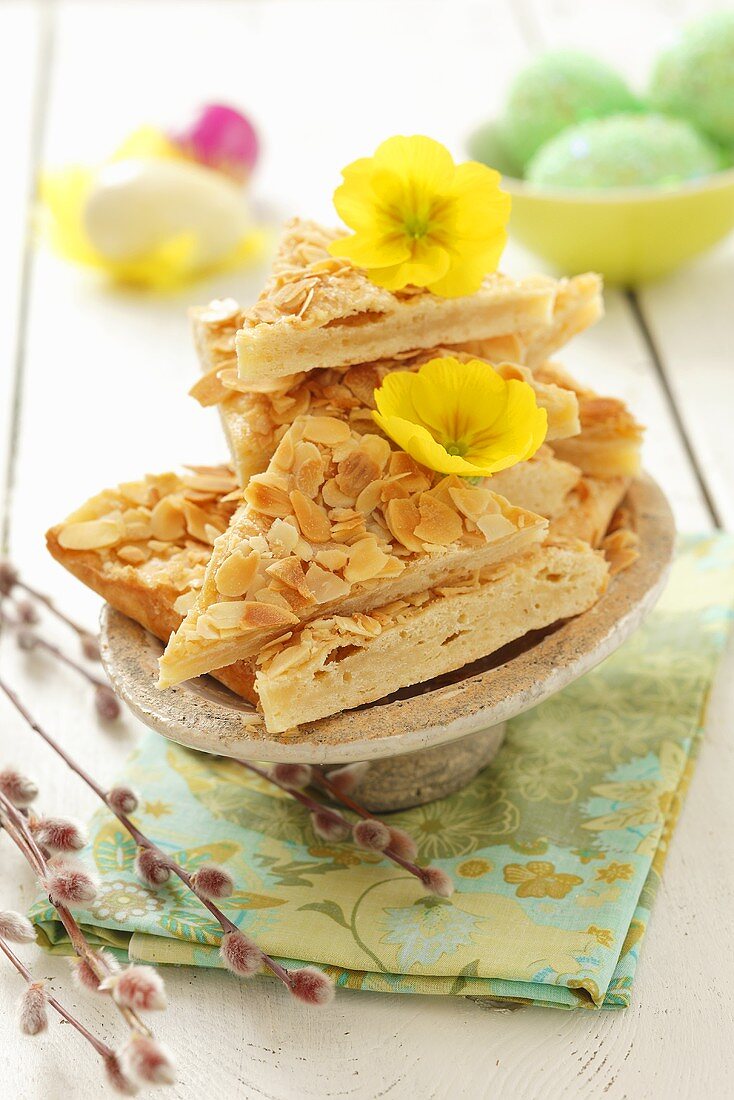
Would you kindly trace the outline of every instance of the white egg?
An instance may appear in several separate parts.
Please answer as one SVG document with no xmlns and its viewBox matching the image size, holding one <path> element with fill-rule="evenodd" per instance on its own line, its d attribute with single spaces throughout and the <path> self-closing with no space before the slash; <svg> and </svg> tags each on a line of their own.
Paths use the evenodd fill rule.
<svg viewBox="0 0 734 1100">
<path fill-rule="evenodd" d="M 83 213 L 84 228 L 93 247 L 106 258 L 113 261 L 125 261 L 141 259 L 157 246 L 182 233 L 193 233 L 197 251 L 192 259 L 194 266 L 205 266 L 215 262 L 230 251 L 247 231 L 249 220 L 247 205 L 242 190 L 223 175 L 192 163 L 171 160 L 131 159 L 109 163 L 100 170 L 87 198 Z"/>
</svg>

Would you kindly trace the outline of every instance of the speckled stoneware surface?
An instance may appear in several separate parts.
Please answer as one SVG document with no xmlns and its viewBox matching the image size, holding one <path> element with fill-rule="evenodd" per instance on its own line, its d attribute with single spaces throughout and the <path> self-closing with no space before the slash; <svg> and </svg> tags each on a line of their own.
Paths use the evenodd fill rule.
<svg viewBox="0 0 734 1100">
<path fill-rule="evenodd" d="M 438 679 L 402 691 L 379 702 L 277 735 L 269 734 L 252 706 L 206 676 L 162 692 L 156 688 L 161 643 L 125 616 L 107 606 L 103 609 L 101 624 L 102 658 L 114 689 L 144 723 L 174 741 L 205 751 L 241 759 L 333 764 L 359 760 L 376 761 L 370 771 L 373 806 L 388 809 L 442 796 L 466 783 L 493 757 L 502 741 L 501 723 L 546 699 L 605 659 L 637 628 L 658 599 L 666 581 L 674 546 L 674 523 L 666 499 L 655 482 L 646 475 L 631 486 L 627 499 L 640 539 L 640 559 L 613 580 L 604 596 L 591 610 L 548 631 L 531 634 L 484 659 Z M 452 743 L 450 751 L 424 753 Z"/>
</svg>

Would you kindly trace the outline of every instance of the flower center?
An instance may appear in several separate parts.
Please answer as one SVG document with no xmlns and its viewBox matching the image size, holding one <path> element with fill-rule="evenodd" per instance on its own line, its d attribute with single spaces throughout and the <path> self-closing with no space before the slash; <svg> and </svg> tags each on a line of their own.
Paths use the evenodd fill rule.
<svg viewBox="0 0 734 1100">
<path fill-rule="evenodd" d="M 404 219 L 404 229 L 407 236 L 413 240 L 419 240 L 428 235 L 429 226 L 429 222 L 428 218 L 412 213 L 406 215 Z"/>
<path fill-rule="evenodd" d="M 463 457 L 466 453 L 468 448 L 465 443 L 448 441 L 444 444 L 444 448 L 448 454 Z"/>
</svg>

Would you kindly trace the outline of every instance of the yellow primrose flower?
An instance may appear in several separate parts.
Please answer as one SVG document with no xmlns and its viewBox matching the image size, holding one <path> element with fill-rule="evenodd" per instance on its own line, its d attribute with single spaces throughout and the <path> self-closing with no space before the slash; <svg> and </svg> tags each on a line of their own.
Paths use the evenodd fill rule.
<svg viewBox="0 0 734 1100">
<path fill-rule="evenodd" d="M 373 157 L 356 160 L 342 171 L 344 182 L 334 193 L 334 204 L 339 215 L 354 234 L 331 243 L 330 254 L 347 258 L 355 265 L 366 270 L 371 281 L 393 292 L 409 285 L 428 287 L 433 293 L 447 297 L 467 296 L 478 290 L 485 275 L 496 269 L 507 239 L 505 227 L 510 215 L 511 197 L 499 189 L 500 176 L 496 171 L 474 161 L 456 165 L 447 149 L 438 142 L 423 136 L 395 136 L 380 144 Z"/>
<path fill-rule="evenodd" d="M 536 405 L 534 389 L 525 382 L 514 379 L 506 380 L 486 362 L 474 360 L 464 363 L 452 357 L 434 359 L 422 365 L 417 372 L 397 371 L 388 374 L 374 395 L 377 407 L 373 417 L 384 433 L 421 464 L 438 472 L 469 477 L 487 477 L 531 457 L 543 443 L 547 429 L 547 413 Z"/>
</svg>

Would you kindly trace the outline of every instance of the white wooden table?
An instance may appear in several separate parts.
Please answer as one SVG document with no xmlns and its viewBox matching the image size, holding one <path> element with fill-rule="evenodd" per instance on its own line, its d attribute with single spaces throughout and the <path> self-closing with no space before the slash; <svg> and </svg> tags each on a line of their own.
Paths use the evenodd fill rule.
<svg viewBox="0 0 734 1100">
<path fill-rule="evenodd" d="M 706 5 L 644 0 L 523 2 L 274 0 L 263 2 L 60 2 L 55 4 L 0 3 L 0 84 L 4 153 L 0 175 L 0 492 L 4 544 L 27 576 L 92 626 L 98 603 L 45 556 L 44 529 L 102 486 L 185 461 L 210 462 L 224 454 L 217 423 L 185 395 L 196 372 L 184 312 L 190 299 L 224 293 L 251 299 L 262 275 L 233 277 L 178 298 L 147 302 L 110 291 L 33 247 L 24 229 L 38 165 L 101 156 L 139 122 L 178 119 L 202 99 L 230 98 L 258 119 L 266 147 L 255 187 L 278 213 L 331 218 L 330 195 L 341 166 L 395 132 L 427 132 L 461 152 L 465 133 L 498 109 L 506 82 L 531 51 L 553 42 L 590 48 L 634 77 L 643 72 L 672 24 Z M 487 1011 L 463 1000 L 343 993 L 322 1013 L 303 1009 L 272 982 L 239 983 L 220 974 L 184 969 L 167 973 L 171 1006 L 155 1026 L 179 1057 L 181 1083 L 167 1093 L 176 1097 L 375 1097 L 664 1098 L 731 1095 L 734 958 L 729 933 L 734 896 L 731 850 L 731 792 L 734 787 L 734 646 L 718 679 L 700 763 L 678 828 L 638 970 L 632 1007 L 621 1013 L 563 1013 L 551 1010 Z M 621 394 L 649 426 L 645 464 L 667 490 L 682 530 L 734 527 L 734 309 L 734 248 L 731 241 L 676 276 L 633 297 L 610 291 L 605 321 L 568 349 L 567 366 L 602 392 Z M 40 1041 L 20 1038 L 8 1007 L 20 991 L 14 973 L 0 968 L 0 1095 L 12 1100 L 86 1100 L 109 1095 L 81 1044 L 56 1019 Z M 72 675 L 40 658 L 20 655 L 6 637 L 0 651 L 4 673 L 103 779 L 111 778 L 141 731 L 132 717 L 103 733 L 90 717 L 88 694 Z M 85 816 L 93 806 L 86 793 L 2 706 L 0 710 L 0 757 L 42 777 L 44 807 Z M 0 845 L 0 904 L 25 908 L 35 890 L 31 876 L 6 842 Z M 65 963 L 38 953 L 36 969 L 66 994 Z M 84 999 L 83 1014 L 108 1035 L 115 1020 L 109 1006 Z M 504 267 L 520 274 L 538 263 L 511 245 Z"/>
</svg>

